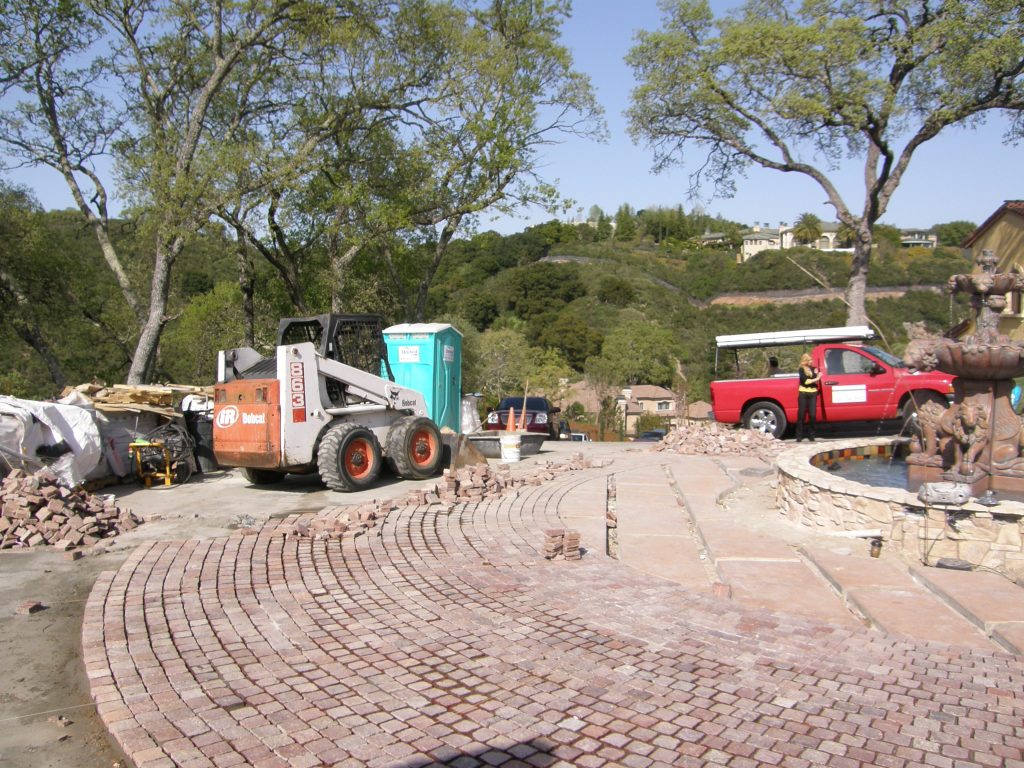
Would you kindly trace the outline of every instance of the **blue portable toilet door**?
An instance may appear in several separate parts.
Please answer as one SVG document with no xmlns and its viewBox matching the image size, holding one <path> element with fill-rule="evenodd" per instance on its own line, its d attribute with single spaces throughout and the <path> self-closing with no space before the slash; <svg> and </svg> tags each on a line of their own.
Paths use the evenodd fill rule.
<svg viewBox="0 0 1024 768">
<path fill-rule="evenodd" d="M 451 333 L 440 333 L 436 339 L 435 351 L 437 376 L 435 380 L 437 391 L 435 400 L 436 422 L 439 426 L 448 426 L 456 432 L 460 432 L 461 410 L 461 362 L 457 347 Z"/>
</svg>

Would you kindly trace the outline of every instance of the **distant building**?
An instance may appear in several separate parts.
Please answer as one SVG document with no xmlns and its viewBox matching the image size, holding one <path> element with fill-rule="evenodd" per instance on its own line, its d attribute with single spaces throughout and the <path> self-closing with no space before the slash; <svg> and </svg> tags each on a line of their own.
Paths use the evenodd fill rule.
<svg viewBox="0 0 1024 768">
<path fill-rule="evenodd" d="M 938 244 L 938 238 L 936 234 L 930 231 L 915 230 L 912 229 L 908 230 L 901 230 L 901 247 L 904 248 L 918 247 L 935 249 Z"/>
<path fill-rule="evenodd" d="M 656 415 L 664 418 L 667 425 L 671 427 L 677 426 L 676 394 L 671 390 L 657 385 L 637 385 L 622 389 L 622 394 L 616 397 L 616 406 L 624 422 L 626 434 L 633 434 L 636 430 L 637 422 L 642 415 Z"/>
<path fill-rule="evenodd" d="M 840 245 L 839 235 L 842 225 L 837 222 L 820 222 L 820 237 L 811 243 L 798 243 L 793 233 L 795 228 L 783 223 L 777 228 L 755 225 L 743 234 L 740 258 L 744 262 L 761 251 L 787 249 L 799 246 L 825 251 L 852 251 L 852 248 Z M 901 230 L 901 248 L 917 247 L 934 248 L 938 245 L 938 236 L 928 230 Z"/>
</svg>

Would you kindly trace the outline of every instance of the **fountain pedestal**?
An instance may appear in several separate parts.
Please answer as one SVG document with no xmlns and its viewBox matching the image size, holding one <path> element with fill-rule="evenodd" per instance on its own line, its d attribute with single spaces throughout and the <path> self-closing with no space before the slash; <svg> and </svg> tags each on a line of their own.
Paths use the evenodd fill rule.
<svg viewBox="0 0 1024 768">
<path fill-rule="evenodd" d="M 919 433 L 911 440 L 911 454 L 907 457 L 909 490 L 915 490 L 926 482 L 948 481 L 970 486 L 972 495 L 979 496 L 986 491 L 1024 491 L 1024 458 L 1020 455 L 1024 436 L 1020 419 L 1012 408 L 1010 397 L 1014 377 L 1024 375 L 1024 346 L 998 333 L 998 315 L 1006 305 L 1005 293 L 1024 288 L 1021 276 L 995 273 L 996 256 L 986 249 L 976 260 L 982 272 L 969 275 L 954 275 L 949 282 L 951 292 L 970 291 L 976 315 L 976 333 L 960 341 L 945 339 L 915 341 L 908 347 L 905 359 L 911 366 L 926 370 L 936 369 L 955 375 L 953 405 L 945 409 L 934 403 L 927 403 L 918 410 Z"/>
</svg>

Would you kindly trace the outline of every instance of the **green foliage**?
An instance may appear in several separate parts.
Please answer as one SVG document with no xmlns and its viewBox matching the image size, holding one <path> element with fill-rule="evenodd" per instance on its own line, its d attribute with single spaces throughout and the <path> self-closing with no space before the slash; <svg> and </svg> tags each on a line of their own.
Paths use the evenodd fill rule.
<svg viewBox="0 0 1024 768">
<path fill-rule="evenodd" d="M 801 214 L 794 225 L 793 235 L 797 242 L 803 244 L 813 244 L 821 237 L 822 231 L 820 218 L 814 214 L 809 212 Z"/>
<path fill-rule="evenodd" d="M 219 350 L 242 346 L 244 341 L 242 334 L 244 326 L 241 310 L 241 296 L 239 286 L 233 283 L 220 283 L 211 291 L 194 297 L 181 314 L 165 331 L 161 347 L 162 370 L 170 381 L 196 385 L 210 385 L 216 381 L 217 354 Z"/>
<path fill-rule="evenodd" d="M 541 346 L 554 350 L 561 354 L 569 365 L 577 371 L 582 371 L 587 358 L 600 353 L 604 337 L 601 332 L 593 328 L 570 307 L 555 316 L 553 321 L 544 323 L 536 337 Z"/>
<path fill-rule="evenodd" d="M 623 204 L 617 211 L 614 218 L 615 226 L 615 239 L 619 241 L 626 241 L 633 240 L 637 234 L 637 225 L 633 210 L 628 204 Z"/>
<path fill-rule="evenodd" d="M 977 226 L 974 222 L 963 220 L 958 220 L 941 224 L 937 224 L 932 227 L 932 231 L 937 235 L 939 244 L 943 246 L 958 247 L 973 233 Z"/>
<path fill-rule="evenodd" d="M 671 333 L 634 311 L 625 310 L 617 327 L 606 336 L 600 356 L 589 358 L 585 365 L 588 376 L 596 376 L 608 381 L 619 381 L 621 386 L 636 384 L 653 384 L 670 386 L 675 372 L 674 359 L 674 339 Z"/>
<path fill-rule="evenodd" d="M 601 302 L 621 308 L 628 306 L 636 297 L 636 291 L 628 281 L 615 276 L 606 276 L 600 279 L 596 295 Z"/>
<path fill-rule="evenodd" d="M 560 264 L 544 262 L 513 270 L 506 283 L 508 307 L 521 319 L 529 320 L 531 316 L 558 309 L 577 298 L 586 295 L 586 287 L 581 278 L 579 267 L 575 264 Z"/>
<path fill-rule="evenodd" d="M 895 248 L 899 248 L 901 244 L 901 231 L 896 227 L 890 225 L 880 224 L 875 224 L 872 230 L 874 241 L 880 245 L 887 244 Z"/>
</svg>

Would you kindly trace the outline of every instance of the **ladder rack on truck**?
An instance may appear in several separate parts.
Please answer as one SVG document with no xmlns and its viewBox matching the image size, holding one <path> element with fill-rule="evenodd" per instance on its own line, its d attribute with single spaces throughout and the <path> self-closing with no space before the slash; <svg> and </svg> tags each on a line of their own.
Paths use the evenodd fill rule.
<svg viewBox="0 0 1024 768">
<path fill-rule="evenodd" d="M 829 328 L 723 335 L 716 336 L 715 368 L 716 376 L 719 366 L 719 355 L 722 349 L 730 349 L 734 351 L 737 370 L 739 369 L 739 359 L 738 350 L 767 347 L 804 345 L 826 343 L 864 341 L 875 338 L 875 333 L 868 325 Z"/>
</svg>

